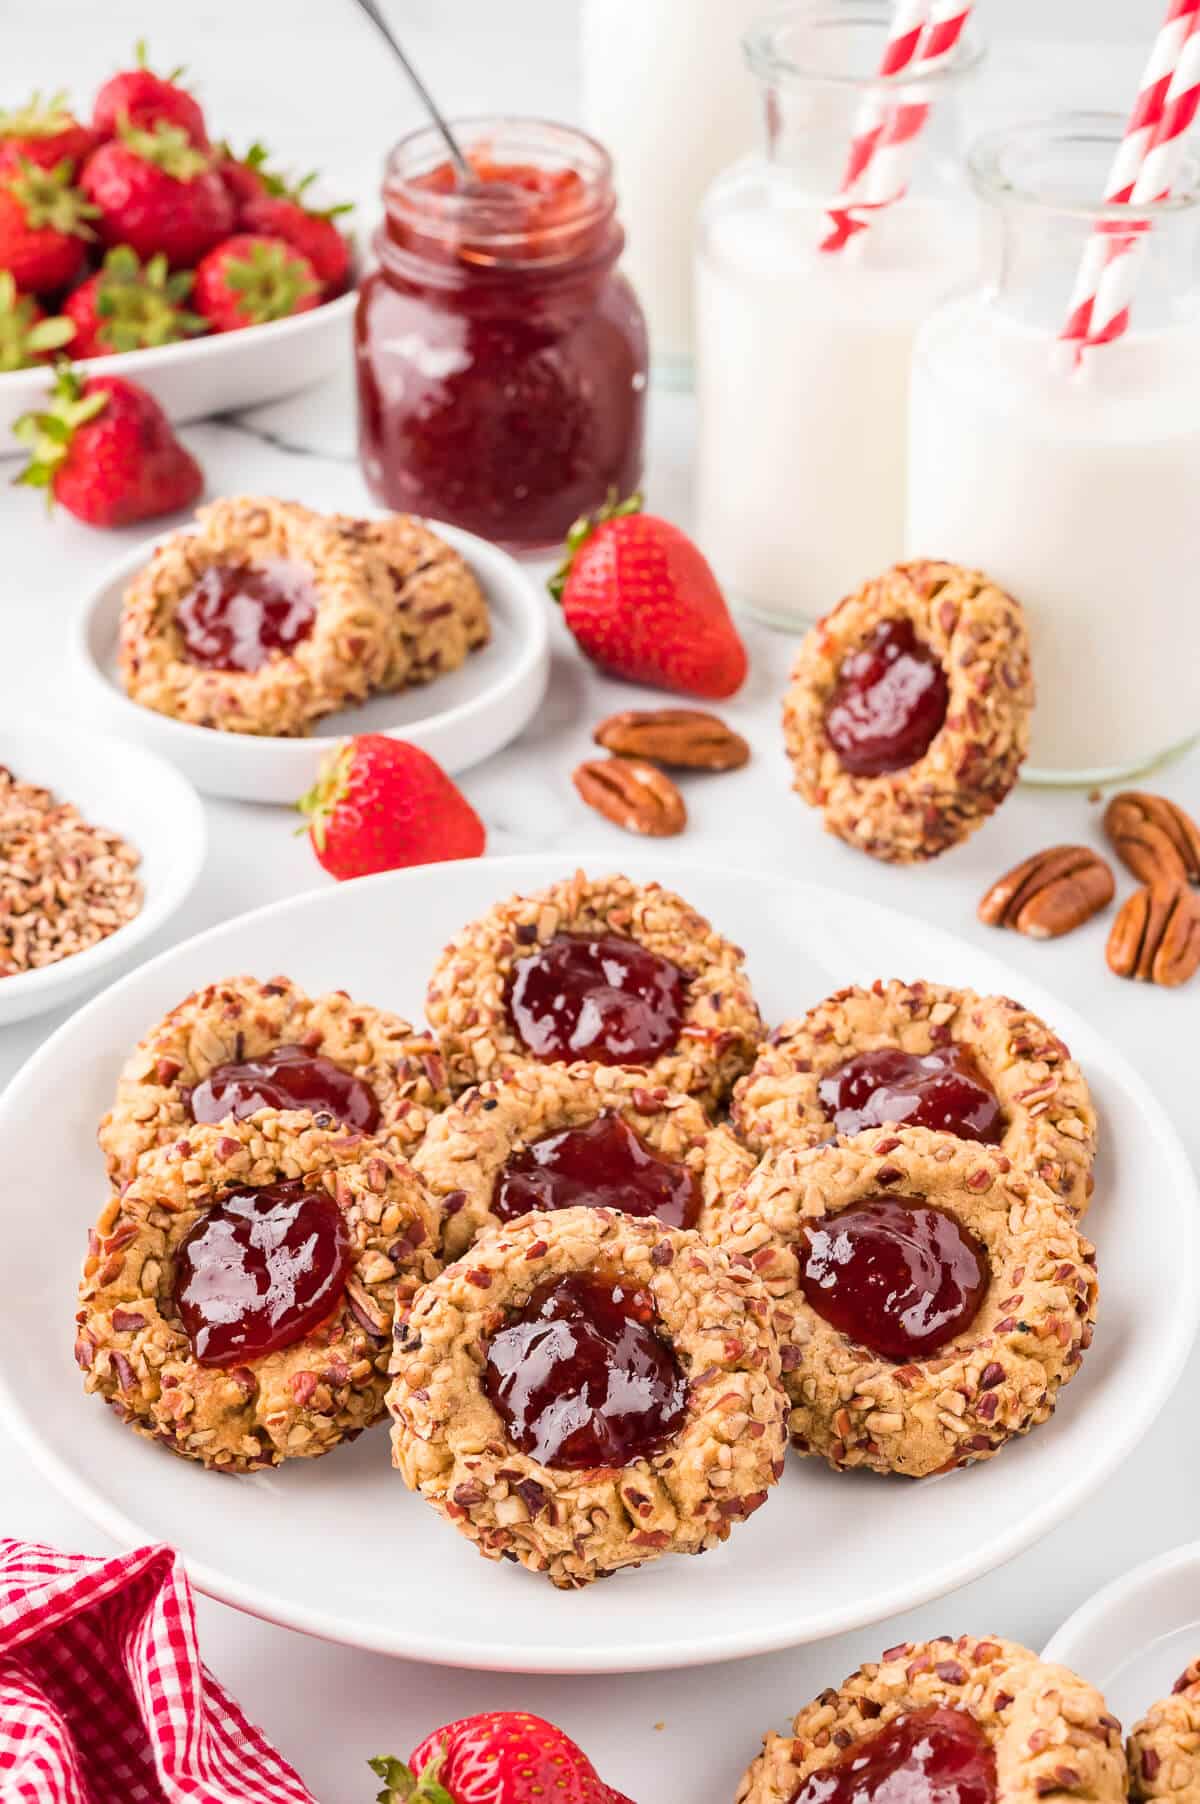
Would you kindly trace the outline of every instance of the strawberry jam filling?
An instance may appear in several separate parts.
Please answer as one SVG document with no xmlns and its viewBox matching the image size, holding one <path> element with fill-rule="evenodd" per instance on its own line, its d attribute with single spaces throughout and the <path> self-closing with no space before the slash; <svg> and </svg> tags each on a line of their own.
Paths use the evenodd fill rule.
<svg viewBox="0 0 1200 1804">
<path fill-rule="evenodd" d="M 263 667 L 275 652 L 287 653 L 311 634 L 317 611 L 317 595 L 309 569 L 280 557 L 249 563 L 211 565 L 178 604 L 174 618 L 184 641 L 185 657 L 201 667 L 252 673 Z"/>
<path fill-rule="evenodd" d="M 881 622 L 862 646 L 843 661 L 825 716 L 825 732 L 843 767 L 852 774 L 871 777 L 907 768 L 923 757 L 945 721 L 950 690 L 945 672 L 927 645 L 917 638 L 912 622 L 905 618 Z"/>
<path fill-rule="evenodd" d="M 893 1046 L 860 1052 L 824 1075 L 818 1082 L 818 1099 L 839 1135 L 854 1135 L 873 1127 L 897 1124 L 922 1127 L 989 1144 L 998 1144 L 1005 1131 L 1005 1120 L 997 1099 L 967 1047 L 953 1043 L 920 1056 Z"/>
<path fill-rule="evenodd" d="M 536 1210 L 550 1211 L 579 1206 L 613 1209 L 641 1218 L 653 1217 L 672 1227 L 694 1227 L 701 1201 L 698 1183 L 688 1167 L 661 1158 L 648 1148 L 633 1129 L 616 1112 L 606 1112 L 587 1125 L 546 1136 L 512 1154 L 494 1187 L 493 1212 L 506 1222 Z"/>
<path fill-rule="evenodd" d="M 175 1259 L 174 1300 L 196 1361 L 209 1367 L 238 1365 L 296 1344 L 327 1320 L 341 1300 L 352 1257 L 341 1209 L 323 1187 L 306 1188 L 303 1179 L 287 1179 L 260 1187 L 242 1187 L 224 1195 L 202 1214 L 181 1243 Z"/>
<path fill-rule="evenodd" d="M 656 1334 L 656 1309 L 649 1290 L 574 1274 L 542 1285 L 523 1308 L 513 1311 L 487 1345 L 484 1381 L 486 1393 L 504 1422 L 514 1446 L 546 1466 L 564 1470 L 622 1467 L 660 1451 L 678 1431 L 686 1414 L 688 1386 L 671 1347 Z"/>
<path fill-rule="evenodd" d="M 185 1098 L 193 1120 L 202 1123 L 215 1123 L 230 1119 L 241 1120 L 264 1108 L 327 1113 L 343 1125 L 365 1133 L 374 1132 L 380 1120 L 379 1103 L 370 1085 L 324 1056 L 310 1052 L 300 1045 L 286 1044 L 252 1059 L 218 1065 Z"/>
<path fill-rule="evenodd" d="M 997 1782 L 995 1750 L 977 1721 L 969 1713 L 950 1706 L 928 1706 L 896 1717 L 887 1727 L 852 1744 L 834 1760 L 809 1776 L 792 1795 L 790 1804 L 996 1804 Z"/>
<path fill-rule="evenodd" d="M 927 1357 L 971 1326 L 991 1280 L 986 1250 L 953 1216 L 917 1197 L 895 1198 L 881 1195 L 859 1202 L 806 1229 L 799 1249 L 801 1286 L 811 1307 L 836 1330 L 883 1358 L 902 1363 Z"/>
<path fill-rule="evenodd" d="M 535 1058 L 550 1061 L 586 1059 L 603 1064 L 647 1064 L 675 1046 L 683 1017 L 685 978 L 680 968 L 631 939 L 563 933 L 555 936 L 536 953 L 518 962 L 509 993 L 509 1014 L 520 1041 Z"/>
</svg>

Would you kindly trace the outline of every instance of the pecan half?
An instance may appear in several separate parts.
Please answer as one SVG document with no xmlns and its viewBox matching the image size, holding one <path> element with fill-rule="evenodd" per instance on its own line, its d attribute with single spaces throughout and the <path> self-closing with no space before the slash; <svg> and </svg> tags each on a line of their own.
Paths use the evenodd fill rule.
<svg viewBox="0 0 1200 1804">
<path fill-rule="evenodd" d="M 1143 792 L 1128 791 L 1112 797 L 1102 818 L 1106 833 L 1121 861 L 1145 884 L 1180 879 L 1200 885 L 1200 828 L 1181 806 L 1168 798 Z"/>
<path fill-rule="evenodd" d="M 624 830 L 648 836 L 663 837 L 680 833 L 686 825 L 686 807 L 678 788 L 661 770 L 641 760 L 613 757 L 584 761 L 573 774 L 573 782 L 581 798 L 591 807 Z"/>
<path fill-rule="evenodd" d="M 1054 938 L 1074 930 L 1109 904 L 1115 892 L 1114 874 L 1105 860 L 1088 847 L 1063 846 L 1046 849 L 1029 858 L 995 882 L 978 905 L 978 918 L 986 924 L 1010 928 L 1036 939 Z"/>
<path fill-rule="evenodd" d="M 596 744 L 621 756 L 647 759 L 670 767 L 720 772 L 739 768 L 749 761 L 750 749 L 748 742 L 712 713 L 689 709 L 667 708 L 652 710 L 631 710 L 609 716 L 596 727 L 593 737 Z"/>
<path fill-rule="evenodd" d="M 1107 946 L 1107 963 L 1116 975 L 1154 983 L 1166 987 L 1175 987 L 1188 981 L 1200 967 L 1200 899 L 1183 880 L 1148 885 L 1126 899 L 1113 923 Z"/>
</svg>

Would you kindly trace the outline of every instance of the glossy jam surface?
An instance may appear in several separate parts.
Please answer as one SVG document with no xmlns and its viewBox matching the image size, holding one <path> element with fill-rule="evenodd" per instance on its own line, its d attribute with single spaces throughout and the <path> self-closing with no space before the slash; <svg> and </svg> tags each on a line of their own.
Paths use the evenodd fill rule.
<svg viewBox="0 0 1200 1804">
<path fill-rule="evenodd" d="M 317 596 L 310 571 L 305 566 L 277 557 L 249 563 L 211 565 L 178 604 L 174 618 L 182 636 L 187 661 L 204 667 L 245 672 L 258 671 L 274 652 L 288 653 L 311 633 L 317 612 Z"/>
<path fill-rule="evenodd" d="M 972 1715 L 949 1706 L 930 1706 L 896 1717 L 887 1727 L 854 1743 L 831 1763 L 809 1776 L 792 1795 L 791 1804 L 995 1804 L 997 1785 L 995 1749 Z"/>
<path fill-rule="evenodd" d="M 549 1061 L 591 1060 L 603 1064 L 648 1064 L 676 1045 L 683 1016 L 686 978 L 678 967 L 633 940 L 617 937 L 558 934 L 532 955 L 518 961 L 509 992 L 509 1015 L 520 1041 L 534 1057 Z"/>
<path fill-rule="evenodd" d="M 550 128 L 545 162 L 476 151 L 474 185 L 464 194 L 444 164 L 401 180 L 394 170 L 384 190 L 385 226 L 375 239 L 379 265 L 360 285 L 355 326 L 360 461 L 373 498 L 394 510 L 432 515 L 518 550 L 558 547 L 575 518 L 600 506 L 611 488 L 624 495 L 638 487 L 642 465 L 648 349 L 644 318 L 633 290 L 616 266 L 623 244 L 606 165 L 592 165 L 597 149 L 568 131 Z"/>
<path fill-rule="evenodd" d="M 900 1363 L 928 1357 L 972 1324 L 988 1287 L 990 1271 L 985 1248 L 949 1214 L 917 1197 L 895 1198 L 881 1195 L 848 1207 L 818 1226 L 807 1227 L 800 1249 L 801 1285 L 811 1307 L 837 1330 L 881 1357 Z"/>
<path fill-rule="evenodd" d="M 500 1220 L 509 1221 L 536 1210 L 550 1211 L 579 1206 L 603 1207 L 639 1217 L 653 1217 L 672 1227 L 694 1227 L 701 1201 L 698 1182 L 688 1167 L 662 1158 L 650 1150 L 620 1115 L 608 1111 L 589 1124 L 550 1135 L 525 1146 L 511 1156 L 497 1181 L 491 1206 Z"/>
<path fill-rule="evenodd" d="M 893 1124 L 919 1126 L 979 1142 L 998 1144 L 1005 1131 L 1005 1120 L 998 1100 L 983 1076 L 970 1050 L 953 1042 L 921 1056 L 893 1046 L 860 1052 L 820 1078 L 818 1085 L 819 1101 L 838 1134 L 854 1135 L 868 1128 Z"/>
<path fill-rule="evenodd" d="M 906 618 L 880 622 L 862 647 L 845 658 L 825 714 L 825 731 L 844 768 L 853 774 L 871 777 L 907 768 L 923 757 L 945 721 L 950 690 L 943 668 Z"/>
<path fill-rule="evenodd" d="M 253 1059 L 218 1065 L 188 1093 L 187 1101 L 193 1120 L 202 1123 L 244 1119 L 263 1108 L 298 1109 L 330 1114 L 343 1125 L 368 1133 L 375 1131 L 380 1119 L 379 1103 L 371 1086 L 323 1055 L 313 1054 L 300 1045 L 285 1044 Z"/>
<path fill-rule="evenodd" d="M 295 1344 L 322 1324 L 341 1301 L 350 1264 L 350 1249 L 341 1210 L 323 1188 L 306 1189 L 301 1178 L 229 1192 L 203 1214 L 181 1242 L 176 1258 L 174 1300 L 196 1360 L 206 1366 L 238 1365 Z"/>
<path fill-rule="evenodd" d="M 504 1422 L 516 1448 L 555 1469 L 619 1468 L 660 1451 L 681 1427 L 686 1411 L 688 1385 L 670 1346 L 655 1333 L 656 1311 L 650 1292 L 593 1276 L 573 1275 L 547 1283 L 494 1334 L 487 1348 L 484 1381 L 488 1396 Z"/>
</svg>

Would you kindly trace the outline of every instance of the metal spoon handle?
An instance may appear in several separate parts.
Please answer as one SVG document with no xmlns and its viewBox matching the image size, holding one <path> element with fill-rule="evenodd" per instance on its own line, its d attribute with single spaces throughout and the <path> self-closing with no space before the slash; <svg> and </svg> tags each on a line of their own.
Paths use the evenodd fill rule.
<svg viewBox="0 0 1200 1804">
<path fill-rule="evenodd" d="M 450 156 L 460 175 L 468 182 L 473 180 L 473 172 L 446 119 L 424 81 L 396 38 L 373 0 L 356 0 L 357 4 L 399 61 L 445 143 Z"/>
</svg>

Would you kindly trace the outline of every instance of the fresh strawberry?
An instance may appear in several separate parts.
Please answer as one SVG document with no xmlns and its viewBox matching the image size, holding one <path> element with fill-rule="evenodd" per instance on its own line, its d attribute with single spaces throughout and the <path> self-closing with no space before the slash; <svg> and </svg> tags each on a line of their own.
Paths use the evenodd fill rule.
<svg viewBox="0 0 1200 1804">
<path fill-rule="evenodd" d="M 196 271 L 194 305 L 215 332 L 226 332 L 308 311 L 320 304 L 321 285 L 310 261 L 282 240 L 243 233 L 227 239 L 201 261 Z"/>
<path fill-rule="evenodd" d="M 325 759 L 315 785 L 297 804 L 309 822 L 309 836 L 319 863 L 339 881 L 395 868 L 481 856 L 487 837 L 482 822 L 453 782 L 424 751 L 405 742 L 376 734 L 365 734 L 345 741 Z"/>
<path fill-rule="evenodd" d="M 0 166 L 0 268 L 9 272 L 18 288 L 28 293 L 43 293 L 67 286 L 78 273 L 85 256 L 85 241 L 96 236 L 86 221 L 98 212 L 72 184 L 72 161 L 67 157 L 48 170 L 20 156 L 10 165 Z"/>
<path fill-rule="evenodd" d="M 37 92 L 23 107 L 9 111 L 0 110 L 0 165 L 13 162 L 20 157 L 43 168 L 52 168 L 65 158 L 71 160 L 77 171 L 97 142 L 95 133 L 75 119 L 69 109 L 65 93 L 59 92 L 44 98 Z"/>
<path fill-rule="evenodd" d="M 121 378 L 105 376 L 82 379 L 66 365 L 58 372 L 47 411 L 22 416 L 13 431 L 32 451 L 32 460 L 16 481 L 43 488 L 77 518 L 92 526 L 117 527 L 175 511 L 193 503 L 202 492 L 204 479 L 200 466 L 175 436 L 159 403 L 143 389 Z"/>
<path fill-rule="evenodd" d="M 72 320 L 59 316 L 48 318 L 34 297 L 20 294 L 10 271 L 0 269 L 0 373 L 26 368 L 49 359 L 73 338 L 75 330 Z"/>
<path fill-rule="evenodd" d="M 202 110 L 192 95 L 178 84 L 185 70 L 178 68 L 163 78 L 148 69 L 146 43 L 140 40 L 136 47 L 137 67 L 114 75 L 102 87 L 97 95 L 93 111 L 93 128 L 103 139 L 115 135 L 122 120 L 144 129 L 152 129 L 160 123 L 178 127 L 196 147 L 207 148 L 209 141 Z"/>
<path fill-rule="evenodd" d="M 241 210 L 241 221 L 247 231 L 281 239 L 305 256 L 313 268 L 326 294 L 335 294 L 347 287 L 350 265 L 350 244 L 334 222 L 334 217 L 345 208 L 332 208 L 324 212 L 310 211 L 291 197 L 263 193 L 247 202 Z"/>
<path fill-rule="evenodd" d="M 160 252 L 143 264 L 131 248 L 122 245 L 109 250 L 100 269 L 74 290 L 64 304 L 64 314 L 76 327 L 71 354 L 77 358 L 90 358 L 175 342 L 207 330 L 206 319 L 184 308 L 195 279 L 190 271 L 169 272 L 166 259 Z"/>
<path fill-rule="evenodd" d="M 252 200 L 266 192 L 269 179 L 265 166 L 269 153 L 261 143 L 255 142 L 242 157 L 236 156 L 227 142 L 217 145 L 217 169 L 229 193 L 235 209 L 235 226 L 239 231 L 242 226 L 241 209 Z"/>
<path fill-rule="evenodd" d="M 694 543 L 668 521 L 641 513 L 637 496 L 577 522 L 568 536 L 566 559 L 549 587 L 562 604 L 565 621 L 588 657 L 623 678 L 710 699 L 724 699 L 736 693 L 747 673 L 747 655 L 710 566 Z"/>
<path fill-rule="evenodd" d="M 461 1719 L 433 1732 L 414 1751 L 407 1765 L 391 1756 L 370 1760 L 371 1769 L 385 1782 L 377 1804 L 529 1804 L 629 1804 L 603 1783 L 585 1754 L 561 1729 L 527 1712 L 495 1711 Z"/>
<path fill-rule="evenodd" d="M 209 154 L 194 147 L 180 128 L 160 122 L 149 131 L 121 122 L 117 136 L 94 152 L 85 165 L 80 184 L 100 212 L 99 230 L 108 245 L 127 244 L 144 260 L 162 251 L 171 267 L 192 267 L 233 229 L 233 206 Z"/>
</svg>

